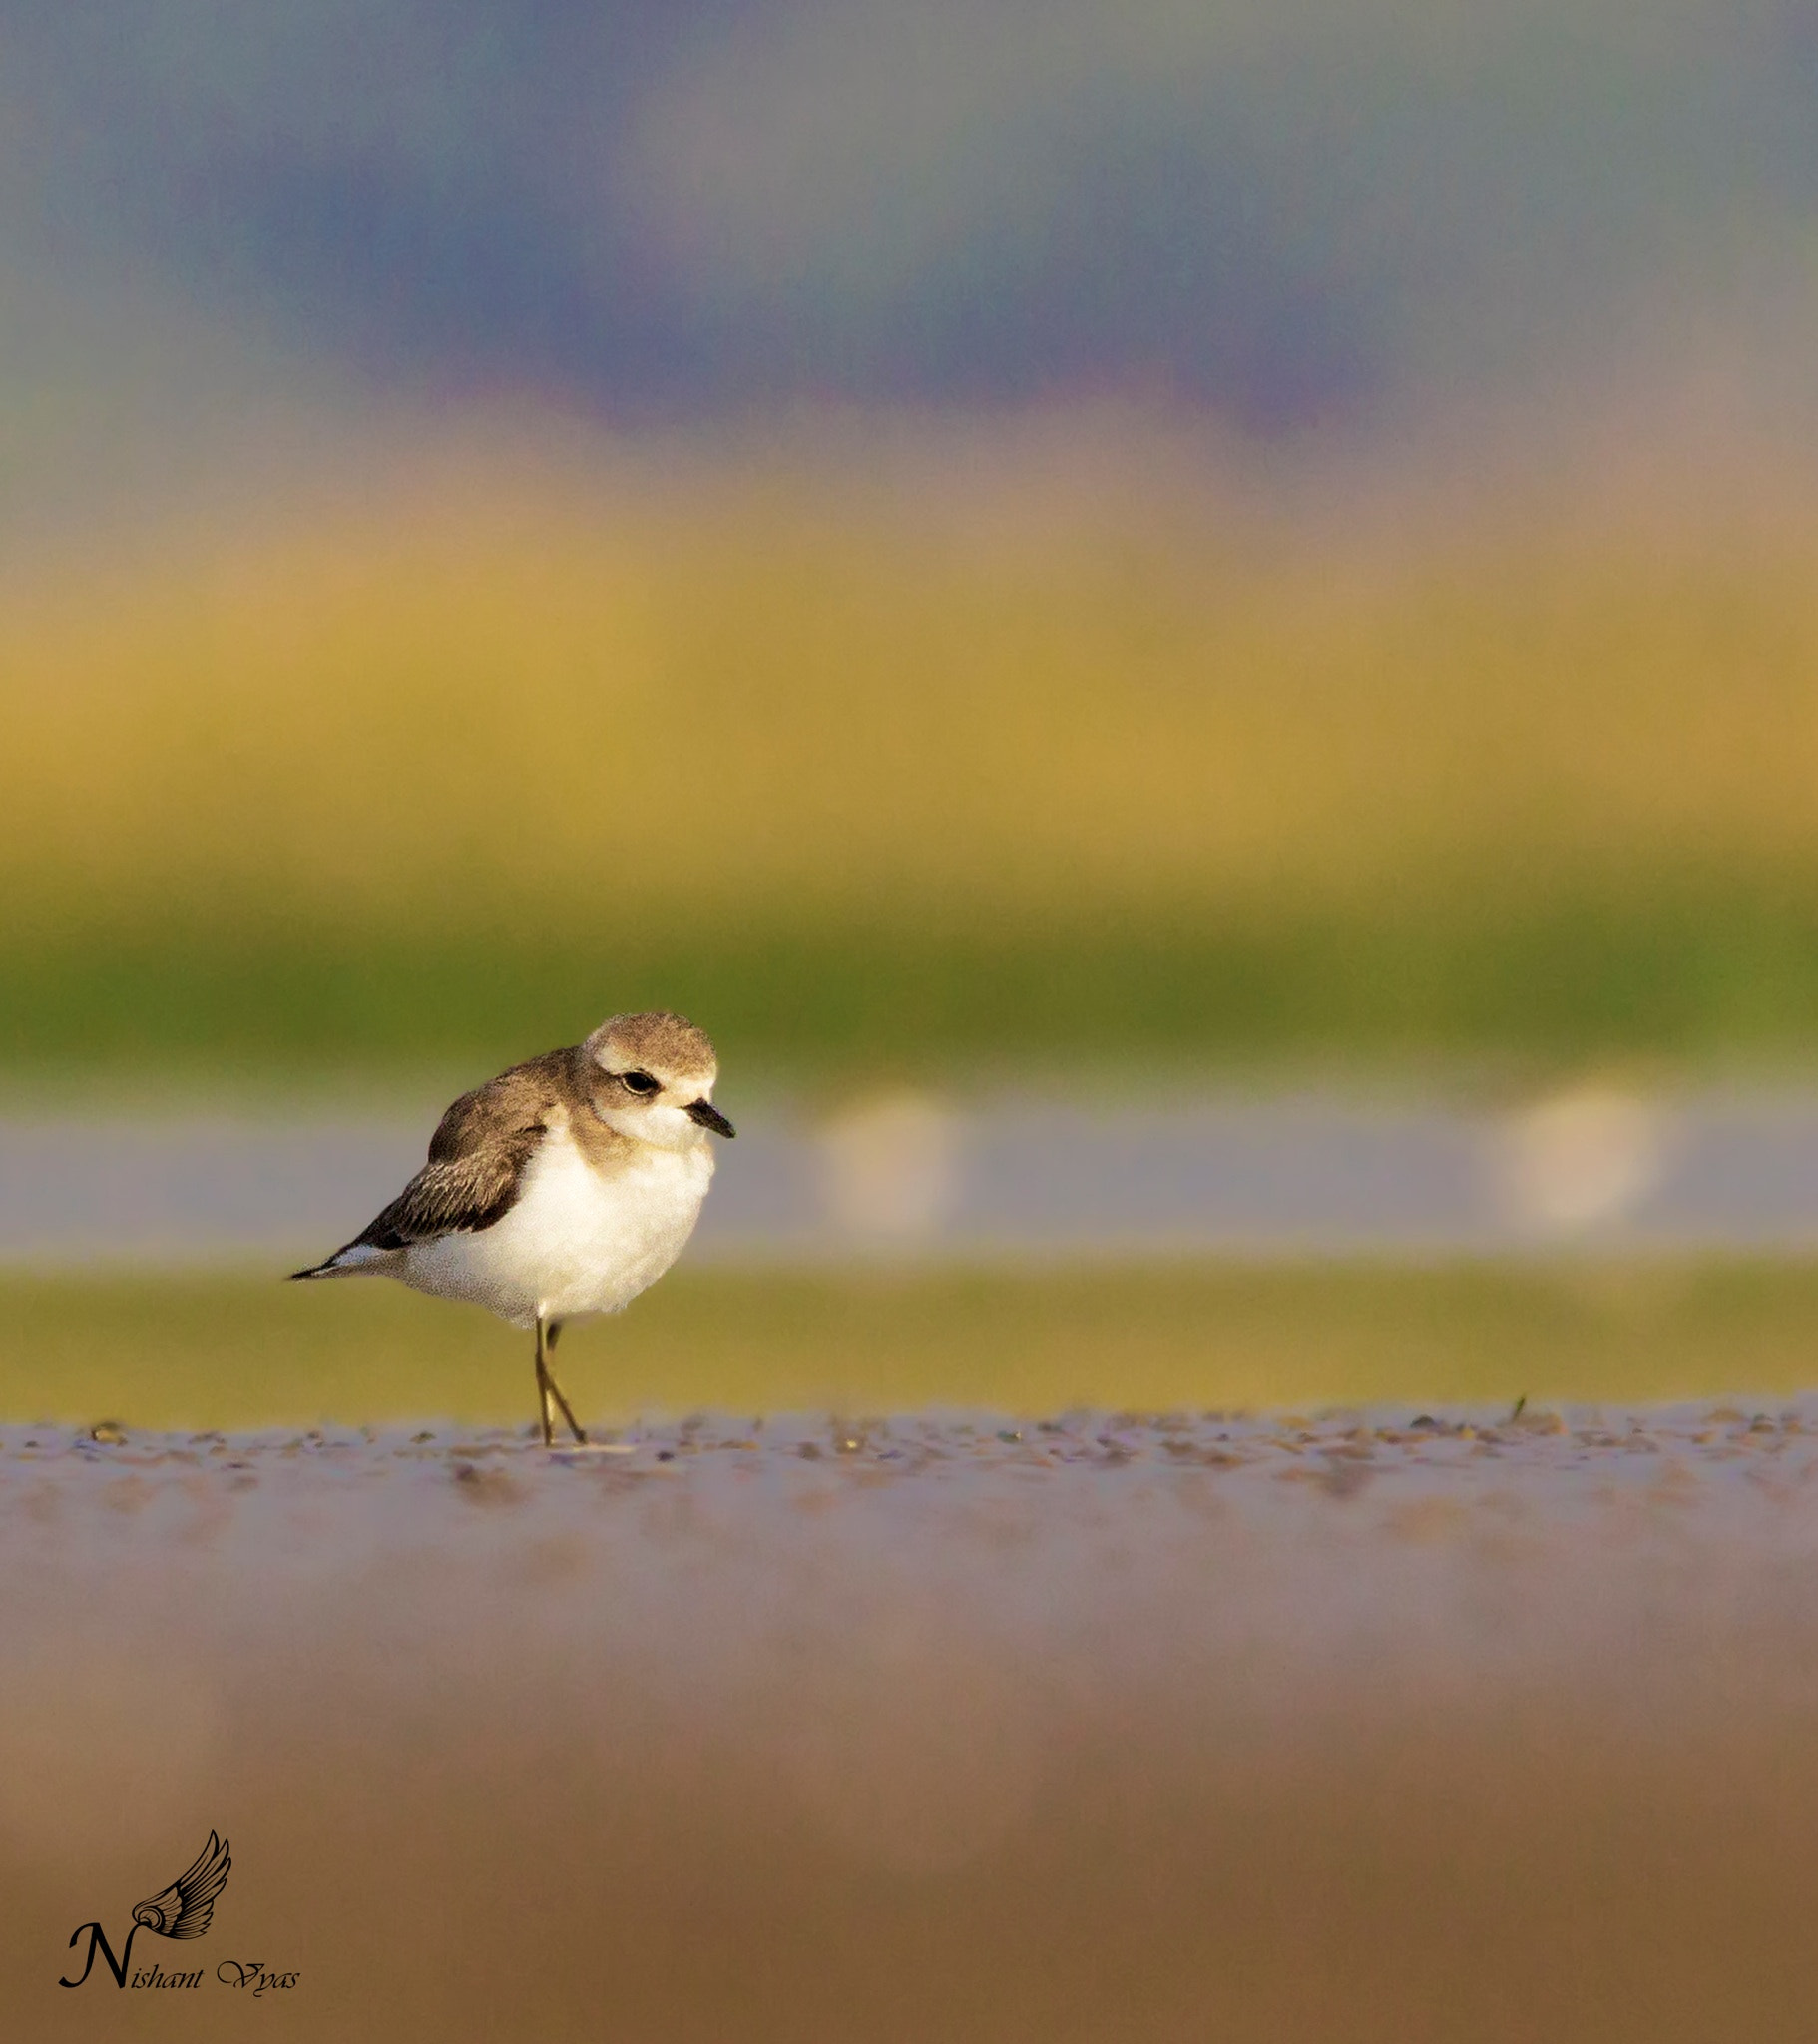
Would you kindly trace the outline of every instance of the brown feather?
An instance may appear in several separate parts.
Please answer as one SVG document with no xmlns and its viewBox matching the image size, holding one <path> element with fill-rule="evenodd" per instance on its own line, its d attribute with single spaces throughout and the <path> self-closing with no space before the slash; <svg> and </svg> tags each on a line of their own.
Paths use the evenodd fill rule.
<svg viewBox="0 0 1818 2044">
<path fill-rule="evenodd" d="M 575 1048 L 557 1050 L 514 1067 L 452 1103 L 432 1136 L 426 1164 L 353 1242 L 385 1251 L 453 1232 L 485 1230 L 504 1217 L 520 1197 L 526 1168 L 556 1111 L 566 1112 L 575 1095 Z"/>
</svg>

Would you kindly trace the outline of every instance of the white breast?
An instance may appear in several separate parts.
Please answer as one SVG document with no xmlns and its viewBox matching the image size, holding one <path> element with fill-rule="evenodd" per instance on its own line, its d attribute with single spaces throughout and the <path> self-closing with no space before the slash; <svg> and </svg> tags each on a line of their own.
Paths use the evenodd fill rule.
<svg viewBox="0 0 1818 2044">
<path fill-rule="evenodd" d="M 606 1171 L 594 1166 L 564 1128 L 545 1137 L 528 1167 L 525 1188 L 509 1213 L 491 1228 L 409 1247 L 401 1274 L 406 1283 L 427 1293 L 477 1302 L 519 1325 L 531 1325 L 539 1314 L 555 1319 L 618 1310 L 657 1279 L 676 1259 L 692 1232 L 715 1162 L 707 1141 L 677 1151 L 637 1143 L 614 1155 Z"/>
</svg>

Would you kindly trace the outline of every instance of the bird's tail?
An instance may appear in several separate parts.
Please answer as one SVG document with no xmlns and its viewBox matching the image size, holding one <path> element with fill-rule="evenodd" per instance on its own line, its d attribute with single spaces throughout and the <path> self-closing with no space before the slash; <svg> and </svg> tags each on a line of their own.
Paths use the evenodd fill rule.
<svg viewBox="0 0 1818 2044">
<path fill-rule="evenodd" d="M 287 1282 L 383 1274 L 397 1264 L 399 1252 L 355 1241 L 344 1246 L 317 1265 L 288 1274 Z"/>
</svg>

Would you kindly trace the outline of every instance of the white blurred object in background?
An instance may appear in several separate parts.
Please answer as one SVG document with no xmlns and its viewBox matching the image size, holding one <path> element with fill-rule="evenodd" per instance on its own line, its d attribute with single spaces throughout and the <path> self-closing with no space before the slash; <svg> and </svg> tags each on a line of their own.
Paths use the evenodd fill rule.
<svg viewBox="0 0 1818 2044">
<path fill-rule="evenodd" d="M 883 1242 L 910 1242 L 933 1236 L 954 1211 L 962 1185 L 958 1118 L 935 1100 L 913 1093 L 894 1093 L 859 1103 L 825 1126 L 819 1135 L 822 1193 L 827 1220 L 843 1234 Z"/>
<path fill-rule="evenodd" d="M 1666 1112 L 1657 1104 L 1614 1088 L 1586 1086 L 1559 1093 L 1523 1111 L 1500 1131 L 1498 1177 L 1512 1219 L 1536 1229 L 1567 1233 L 1622 1222 L 1663 1182 L 1671 1130 Z"/>
<path fill-rule="evenodd" d="M 1818 1243 L 1818 1090 L 1685 1093 L 1664 1104 L 1616 1087 L 1583 1084 L 1509 1113 L 1463 1104 L 1300 1094 L 1203 1096 L 1102 1107 L 1023 1095 L 956 1108 L 918 1093 L 876 1093 L 830 1122 L 780 1101 L 770 1115 L 739 1110 L 740 1141 L 725 1155 L 690 1258 L 818 1262 L 894 1252 L 979 1262 L 1028 1256 L 1461 1254 L 1524 1255 L 1558 1245 L 1676 1254 L 1718 1248 L 1810 1252 Z M 94 1109 L 86 1116 L 0 1116 L 0 1266 L 259 1264 L 281 1270 L 352 1206 L 374 1210 L 423 1156 L 424 1119 L 132 1119 Z"/>
</svg>

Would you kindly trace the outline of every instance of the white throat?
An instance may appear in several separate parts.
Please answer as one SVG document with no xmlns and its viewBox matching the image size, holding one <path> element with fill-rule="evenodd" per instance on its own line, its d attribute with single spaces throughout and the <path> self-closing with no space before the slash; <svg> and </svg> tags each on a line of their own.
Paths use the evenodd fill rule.
<svg viewBox="0 0 1818 2044">
<path fill-rule="evenodd" d="M 595 1105 L 593 1111 L 602 1124 L 627 1139 L 667 1151 L 683 1152 L 698 1148 L 709 1141 L 707 1134 L 682 1108 L 664 1104 L 639 1104 L 634 1106 L 605 1108 Z"/>
</svg>

